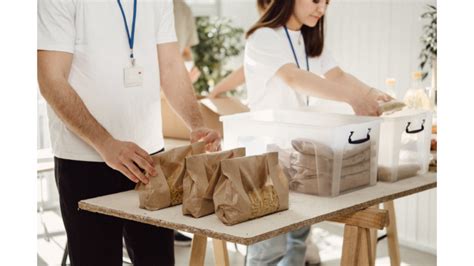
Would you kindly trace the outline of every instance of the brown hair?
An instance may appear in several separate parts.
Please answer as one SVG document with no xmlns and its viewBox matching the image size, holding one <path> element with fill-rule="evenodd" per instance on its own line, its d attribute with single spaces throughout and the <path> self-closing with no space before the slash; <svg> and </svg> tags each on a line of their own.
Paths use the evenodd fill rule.
<svg viewBox="0 0 474 266">
<path fill-rule="evenodd" d="M 260 13 L 263 13 L 271 3 L 273 1 L 271 0 L 257 0 L 257 7 Z"/>
<path fill-rule="evenodd" d="M 257 22 L 247 31 L 246 36 L 247 38 L 257 30 L 263 27 L 275 28 L 285 26 L 293 12 L 295 4 L 295 0 L 272 0 L 270 4 Z M 304 40 L 306 52 L 309 57 L 315 57 L 321 55 L 324 44 L 324 16 L 322 16 L 314 27 L 309 27 L 305 25 L 302 26 L 301 31 Z"/>
</svg>

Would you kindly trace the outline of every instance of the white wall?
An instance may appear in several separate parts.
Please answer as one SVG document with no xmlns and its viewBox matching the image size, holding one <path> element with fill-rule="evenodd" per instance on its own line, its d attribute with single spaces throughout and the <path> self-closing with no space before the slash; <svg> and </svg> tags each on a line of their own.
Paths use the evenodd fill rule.
<svg viewBox="0 0 474 266">
<path fill-rule="evenodd" d="M 384 82 L 386 78 L 391 77 L 397 79 L 397 85 L 398 95 L 402 96 L 410 85 L 411 72 L 418 70 L 419 61 L 418 56 L 422 46 L 420 39 L 422 32 L 422 26 L 424 22 L 420 19 L 420 15 L 425 11 L 425 4 L 437 5 L 435 0 L 333 0 L 329 7 L 327 17 L 327 45 L 332 51 L 341 67 L 369 84 L 378 88 L 384 88 Z M 429 86 L 429 78 L 424 84 Z"/>
</svg>

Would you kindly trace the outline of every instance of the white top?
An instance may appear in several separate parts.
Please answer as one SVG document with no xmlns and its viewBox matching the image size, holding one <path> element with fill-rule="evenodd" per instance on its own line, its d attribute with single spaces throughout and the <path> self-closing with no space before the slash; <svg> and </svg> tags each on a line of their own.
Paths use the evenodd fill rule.
<svg viewBox="0 0 474 266">
<path fill-rule="evenodd" d="M 275 73 L 284 65 L 290 63 L 296 64 L 290 45 L 283 27 L 273 29 L 271 28 L 261 28 L 256 31 L 248 38 L 245 49 L 244 64 L 249 106 L 250 110 L 277 109 L 292 109 L 307 106 L 307 97 L 299 93 L 291 88 L 278 77 Z M 328 49 L 324 49 L 322 53 L 319 57 L 312 57 L 308 58 L 310 71 L 315 74 L 322 76 L 330 70 L 337 66 Z M 291 39 L 299 62 L 300 68 L 306 70 L 305 50 L 303 37 L 300 31 L 294 31 L 288 30 Z M 321 99 L 314 99 L 315 103 L 328 101 Z"/>
<path fill-rule="evenodd" d="M 124 87 L 124 68 L 130 66 L 128 39 L 120 9 L 116 0 L 39 0 L 38 5 L 38 50 L 47 50 L 68 52 L 74 54 L 68 81 L 81 98 L 92 115 L 114 138 L 135 143 L 150 153 L 158 151 L 164 146 L 161 117 L 159 68 L 156 48 L 157 44 L 176 41 L 174 26 L 173 5 L 171 0 L 149 1 L 138 1 L 134 51 L 137 65 L 143 67 L 143 85 L 135 87 Z M 68 129 L 48 105 L 49 125 L 53 152 L 55 156 L 66 159 L 89 161 L 103 161 L 97 152 Z M 121 0 L 130 30 L 133 11 L 133 0 Z"/>
</svg>

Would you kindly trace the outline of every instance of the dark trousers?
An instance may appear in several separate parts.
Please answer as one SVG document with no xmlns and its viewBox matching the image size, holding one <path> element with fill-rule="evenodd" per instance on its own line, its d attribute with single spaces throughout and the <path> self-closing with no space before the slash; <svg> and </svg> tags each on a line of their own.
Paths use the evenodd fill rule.
<svg viewBox="0 0 474 266">
<path fill-rule="evenodd" d="M 66 230 L 70 260 L 73 266 L 84 265 L 88 266 L 97 265 L 103 266 L 112 265 L 122 265 L 122 237 L 124 238 L 127 250 L 133 264 L 137 266 L 146 265 L 174 265 L 174 259 L 173 230 L 158 227 L 77 209 L 79 200 L 81 200 L 134 189 L 135 184 L 119 172 L 114 170 L 103 163 L 78 161 L 55 158 L 55 175 L 60 198 L 60 205 L 62 217 Z"/>
</svg>

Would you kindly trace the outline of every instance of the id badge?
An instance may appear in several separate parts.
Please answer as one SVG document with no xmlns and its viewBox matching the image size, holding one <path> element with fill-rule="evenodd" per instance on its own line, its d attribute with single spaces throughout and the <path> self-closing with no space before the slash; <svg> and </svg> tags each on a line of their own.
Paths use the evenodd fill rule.
<svg viewBox="0 0 474 266">
<path fill-rule="evenodd" d="M 124 69 L 124 86 L 128 88 L 129 87 L 133 87 L 142 86 L 143 82 L 143 68 L 139 66 L 135 66 L 128 67 Z"/>
</svg>

